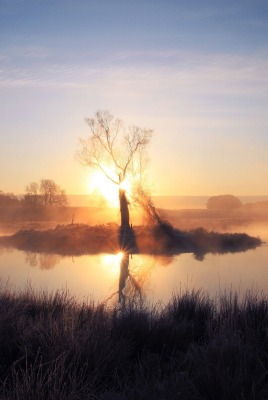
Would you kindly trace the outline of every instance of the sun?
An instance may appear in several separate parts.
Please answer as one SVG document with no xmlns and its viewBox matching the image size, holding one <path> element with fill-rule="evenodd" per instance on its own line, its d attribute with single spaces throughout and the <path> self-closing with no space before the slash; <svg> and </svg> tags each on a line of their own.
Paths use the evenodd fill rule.
<svg viewBox="0 0 268 400">
<path fill-rule="evenodd" d="M 118 207 L 119 204 L 118 185 L 117 185 L 109 180 L 101 171 L 94 171 L 94 172 L 90 174 L 88 181 L 88 191 L 91 195 L 92 194 L 97 191 L 107 202 L 108 207 Z"/>
<path fill-rule="evenodd" d="M 131 187 L 130 180 L 126 178 L 126 179 L 123 180 L 119 185 L 120 188 L 126 191 L 126 192 L 129 196 L 131 192 Z"/>
<path fill-rule="evenodd" d="M 107 202 L 108 207 L 116 208 L 119 207 L 119 187 L 126 191 L 126 192 L 130 197 L 131 189 L 130 180 L 126 179 L 118 185 L 114 183 L 110 180 L 100 171 L 95 171 L 90 174 L 88 181 L 88 194 L 92 194 L 97 191 Z M 113 176 L 111 173 L 108 175 Z"/>
<path fill-rule="evenodd" d="M 104 254 L 102 257 L 102 261 L 103 265 L 109 269 L 110 273 L 115 274 L 119 274 L 120 270 L 120 264 L 124 254 L 123 252 L 119 252 L 115 254 Z"/>
</svg>

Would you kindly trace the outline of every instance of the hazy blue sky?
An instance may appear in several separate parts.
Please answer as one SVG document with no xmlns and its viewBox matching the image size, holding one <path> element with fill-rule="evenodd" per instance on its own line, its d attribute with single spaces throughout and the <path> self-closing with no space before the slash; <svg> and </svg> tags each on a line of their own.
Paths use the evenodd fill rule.
<svg viewBox="0 0 268 400">
<path fill-rule="evenodd" d="M 90 133 L 83 119 L 99 109 L 107 109 L 130 125 L 134 124 L 154 128 L 155 135 L 149 152 L 154 193 L 180 195 L 197 194 L 267 194 L 268 164 L 268 0 L 262 0 L 198 0 L 192 1 L 150 0 L 95 0 L 0 0 L 0 128 L 1 136 L 0 157 L 1 161 L 0 190 L 22 193 L 29 182 L 51 177 L 69 192 L 87 192 L 89 184 L 88 171 L 74 160 L 74 154 L 78 147 L 78 138 Z"/>
</svg>

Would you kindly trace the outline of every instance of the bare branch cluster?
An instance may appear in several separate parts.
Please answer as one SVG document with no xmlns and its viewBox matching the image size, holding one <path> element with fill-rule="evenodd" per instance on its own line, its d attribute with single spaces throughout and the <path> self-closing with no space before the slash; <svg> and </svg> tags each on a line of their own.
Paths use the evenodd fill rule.
<svg viewBox="0 0 268 400">
<path fill-rule="evenodd" d="M 26 186 L 26 193 L 24 197 L 25 203 L 32 206 L 42 206 L 49 207 L 53 206 L 64 207 L 68 205 L 67 197 L 64 190 L 52 180 L 50 179 L 41 179 L 39 183 L 33 182 Z"/>
<path fill-rule="evenodd" d="M 84 165 L 99 169 L 103 172 L 105 176 L 115 184 L 119 184 L 125 179 L 128 174 L 132 174 L 135 170 L 140 169 L 141 163 L 141 156 L 146 147 L 149 143 L 152 136 L 153 130 L 134 126 L 126 128 L 121 120 L 115 118 L 107 111 L 97 111 L 93 118 L 87 118 L 86 122 L 90 128 L 91 134 L 88 138 L 80 138 L 81 149 L 77 154 L 78 160 Z"/>
</svg>

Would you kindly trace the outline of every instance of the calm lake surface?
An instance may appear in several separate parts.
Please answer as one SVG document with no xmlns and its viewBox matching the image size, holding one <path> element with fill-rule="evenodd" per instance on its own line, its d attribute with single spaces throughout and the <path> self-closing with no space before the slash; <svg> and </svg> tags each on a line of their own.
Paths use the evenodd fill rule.
<svg viewBox="0 0 268 400">
<path fill-rule="evenodd" d="M 247 233 L 260 237 L 265 243 L 259 248 L 241 253 L 218 255 L 207 254 L 203 261 L 196 260 L 192 254 L 183 254 L 172 258 L 135 255 L 129 258 L 129 275 L 125 277 L 124 288 L 126 296 L 141 297 L 151 303 L 162 302 L 166 304 L 174 292 L 193 288 L 206 290 L 213 296 L 227 290 L 237 290 L 242 296 L 248 289 L 268 294 L 268 229 L 256 229 L 247 229 Z M 120 254 L 102 254 L 91 256 L 69 257 L 62 257 L 57 255 L 32 253 L 16 250 L 8 250 L 2 249 L 0 255 L 0 267 L 1 285 L 7 285 L 18 291 L 24 290 L 29 285 L 36 290 L 43 290 L 54 291 L 68 288 L 69 292 L 80 300 L 92 299 L 96 302 L 110 301 L 117 302 L 118 297 L 120 274 Z"/>
</svg>

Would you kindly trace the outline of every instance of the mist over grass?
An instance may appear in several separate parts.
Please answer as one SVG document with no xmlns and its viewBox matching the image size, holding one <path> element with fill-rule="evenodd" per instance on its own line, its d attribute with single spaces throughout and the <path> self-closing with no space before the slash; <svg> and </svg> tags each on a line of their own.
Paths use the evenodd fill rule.
<svg viewBox="0 0 268 400">
<path fill-rule="evenodd" d="M 117 306 L 111 307 L 91 302 L 80 305 L 68 292 L 36 293 L 30 290 L 16 294 L 2 285 L 0 293 L 0 398 L 7 399 L 43 400 L 66 399 L 130 399 L 176 399 L 180 398 L 192 400 L 211 399 L 250 399 L 266 400 L 268 393 L 268 300 L 264 295 L 248 292 L 240 302 L 236 293 L 230 292 L 214 299 L 200 289 L 176 294 L 167 306 L 151 306 L 127 304 L 125 308 Z"/>
<path fill-rule="evenodd" d="M 156 206 L 160 207 L 160 214 L 176 228 L 182 230 L 190 230 L 202 227 L 210 231 L 226 232 L 231 231 L 244 232 L 254 224 L 262 223 L 268 226 L 268 201 L 260 201 L 253 203 L 247 203 L 236 209 L 215 209 L 211 210 L 205 209 L 205 199 L 203 208 L 195 208 L 195 204 L 191 203 L 188 198 L 184 209 L 178 209 L 180 205 L 175 209 L 172 203 L 172 197 L 166 196 L 171 201 L 161 201 L 156 199 Z M 13 233 L 22 229 L 44 229 L 53 228 L 60 224 L 67 224 L 74 223 L 79 224 L 98 225 L 113 222 L 119 224 L 120 214 L 118 208 L 112 208 L 96 206 L 88 206 L 48 207 L 23 207 L 21 204 L 11 204 L 5 205 L 0 205 L 0 233 L 3 234 Z M 142 211 L 136 207 L 130 205 L 132 225 L 142 225 L 146 224 L 146 219 Z M 196 195 L 192 197 L 196 200 Z M 189 204 L 193 204 L 191 209 Z"/>
<path fill-rule="evenodd" d="M 112 224 L 93 226 L 82 224 L 78 224 L 58 225 L 56 228 L 42 231 L 38 230 L 22 230 L 10 236 L 5 236 L 0 238 L 0 246 L 12 247 L 26 251 L 49 253 L 63 255 L 78 255 L 108 253 L 113 253 L 122 249 L 132 254 L 175 255 L 186 253 L 193 253 L 197 258 L 202 259 L 206 253 L 221 254 L 231 252 L 236 252 L 249 250 L 261 245 L 261 240 L 257 237 L 253 237 L 243 233 L 225 233 L 209 232 L 202 228 L 199 228 L 188 232 L 176 229 L 168 223 L 164 223 L 153 226 L 136 226 L 129 228 L 128 233 L 123 232 L 123 242 L 120 238 L 122 232 L 116 224 Z"/>
</svg>

